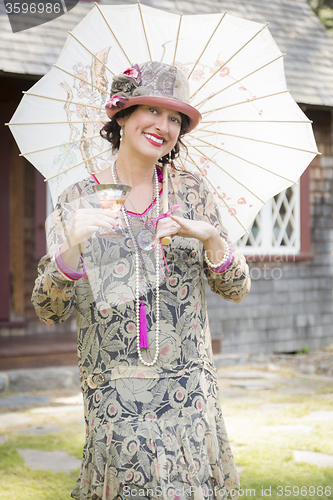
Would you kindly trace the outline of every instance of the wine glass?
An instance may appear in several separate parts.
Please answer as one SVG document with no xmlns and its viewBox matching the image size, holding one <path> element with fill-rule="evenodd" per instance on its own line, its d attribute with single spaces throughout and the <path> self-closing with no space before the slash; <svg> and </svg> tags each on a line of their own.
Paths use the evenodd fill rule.
<svg viewBox="0 0 333 500">
<path fill-rule="evenodd" d="M 124 204 L 127 197 L 132 188 L 129 186 L 121 184 L 99 184 L 92 187 L 95 193 L 101 208 L 110 210 L 115 213 L 119 211 Z M 120 224 L 120 227 L 115 227 L 113 232 L 110 236 L 109 231 L 105 228 L 101 229 L 100 231 L 96 236 L 100 237 L 104 237 L 118 235 L 124 235 L 123 229 Z"/>
</svg>

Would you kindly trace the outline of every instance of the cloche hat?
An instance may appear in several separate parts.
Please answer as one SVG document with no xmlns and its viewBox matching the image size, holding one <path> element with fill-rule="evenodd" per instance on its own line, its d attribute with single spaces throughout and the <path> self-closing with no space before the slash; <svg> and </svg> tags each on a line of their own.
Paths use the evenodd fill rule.
<svg viewBox="0 0 333 500">
<path fill-rule="evenodd" d="M 200 112 L 189 104 L 190 98 L 189 84 L 186 76 L 182 70 L 175 66 L 166 64 L 159 62 L 151 61 L 138 65 L 136 64 L 122 73 L 113 78 L 111 89 L 111 97 L 106 106 L 106 112 L 109 118 L 111 118 L 122 109 L 138 104 L 147 105 L 154 105 L 177 111 L 187 115 L 190 121 L 188 132 L 192 130 L 198 125 L 202 118 Z"/>
</svg>

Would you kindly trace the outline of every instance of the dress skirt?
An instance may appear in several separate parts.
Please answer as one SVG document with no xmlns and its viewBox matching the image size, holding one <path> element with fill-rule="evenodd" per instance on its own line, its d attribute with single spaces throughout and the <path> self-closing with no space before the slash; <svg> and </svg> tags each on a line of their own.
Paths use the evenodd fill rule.
<svg viewBox="0 0 333 500">
<path fill-rule="evenodd" d="M 197 500 L 238 498 L 239 483 L 219 403 L 217 379 L 205 369 L 197 368 L 180 376 L 155 379 L 133 378 L 120 378 L 95 389 L 89 389 L 85 394 L 85 406 L 87 433 L 80 476 L 71 496 L 79 500 L 98 500 L 153 499 L 174 500 L 193 499 Z"/>
</svg>

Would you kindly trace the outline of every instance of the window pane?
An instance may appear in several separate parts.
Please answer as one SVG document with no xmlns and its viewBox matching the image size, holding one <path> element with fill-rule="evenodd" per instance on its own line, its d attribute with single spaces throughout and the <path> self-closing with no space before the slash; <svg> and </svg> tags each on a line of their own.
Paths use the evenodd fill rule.
<svg viewBox="0 0 333 500">
<path fill-rule="evenodd" d="M 300 252 L 300 192 L 299 185 L 295 184 L 272 198 L 260 211 L 257 215 L 248 234 L 246 234 L 237 242 L 236 247 L 240 249 L 244 254 L 253 254 L 257 253 L 264 254 L 294 254 Z"/>
</svg>

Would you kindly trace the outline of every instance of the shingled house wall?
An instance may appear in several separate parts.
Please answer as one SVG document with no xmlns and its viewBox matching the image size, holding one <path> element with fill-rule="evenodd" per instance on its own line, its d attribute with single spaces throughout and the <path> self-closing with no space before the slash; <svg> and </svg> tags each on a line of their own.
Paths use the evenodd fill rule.
<svg viewBox="0 0 333 500">
<path fill-rule="evenodd" d="M 323 154 L 314 160 L 310 166 L 311 248 L 313 259 L 304 261 L 278 262 L 251 262 L 251 257 L 248 258 L 252 279 L 251 291 L 241 304 L 230 303 L 222 300 L 207 289 L 207 300 L 212 336 L 223 353 L 294 352 L 300 350 L 306 345 L 312 348 L 323 347 L 333 341 L 333 304 L 332 300 L 333 274 L 333 260 L 332 256 L 333 242 L 333 169 L 331 111 L 313 110 L 306 110 L 308 117 L 314 121 L 314 129 L 319 151 Z"/>
</svg>

